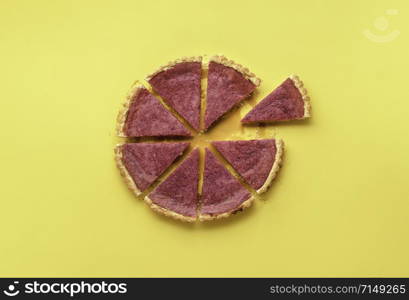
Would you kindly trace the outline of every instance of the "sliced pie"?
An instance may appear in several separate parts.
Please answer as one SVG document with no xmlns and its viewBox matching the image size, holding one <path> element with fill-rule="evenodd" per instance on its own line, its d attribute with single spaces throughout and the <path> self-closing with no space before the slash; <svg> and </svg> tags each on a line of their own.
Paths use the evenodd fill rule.
<svg viewBox="0 0 409 300">
<path fill-rule="evenodd" d="M 221 164 L 210 150 L 206 148 L 205 157 L 205 165 L 204 170 L 200 212 L 199 219 L 202 220 L 208 220 L 226 217 L 251 205 L 253 200 L 252 196 L 228 170 Z"/>
<path fill-rule="evenodd" d="M 129 94 L 123 109 L 118 116 L 118 135 L 122 137 L 171 136 L 191 136 L 190 132 L 185 128 L 183 124 L 164 107 L 155 96 L 152 95 L 145 87 L 140 84 L 136 83 Z"/>
<path fill-rule="evenodd" d="M 198 189 L 199 165 L 199 150 L 195 149 L 181 165 L 147 196 L 145 197 L 145 201 L 149 204 L 152 209 L 171 217 L 185 221 L 194 221 L 197 219 Z"/>
<path fill-rule="evenodd" d="M 137 195 L 138 195 L 147 188 L 173 163 L 177 157 L 181 155 L 190 144 L 186 142 L 180 143 L 174 142 L 170 143 L 167 142 L 163 143 L 130 143 L 118 145 L 115 150 L 117 166 L 120 170 L 130 189 Z"/>
<path fill-rule="evenodd" d="M 208 70 L 207 98 L 204 124 L 206 130 L 223 115 L 230 110 L 236 105 L 250 95 L 260 83 L 260 80 L 252 73 L 247 69 L 242 66 L 235 63 L 222 56 L 216 56 L 210 59 Z"/>
<path fill-rule="evenodd" d="M 249 185 L 260 193 L 265 192 L 279 169 L 281 161 L 283 149 L 283 144 L 281 140 L 269 139 L 262 139 L 260 140 L 226 141 L 221 141 L 213 142 L 212 144 L 232 166 Z"/>
<path fill-rule="evenodd" d="M 147 80 L 158 94 L 175 110 L 186 120 L 187 120 L 194 129 L 199 130 L 200 116 L 201 92 L 201 57 L 193 57 L 191 58 L 185 58 L 172 62 L 167 65 L 162 67 L 152 75 L 148 76 Z"/>
<path fill-rule="evenodd" d="M 296 76 L 292 76 L 287 79 L 278 87 L 253 108 L 241 121 L 242 123 L 265 122 L 284 121 L 308 118 L 310 115 L 310 109 L 309 98 L 301 80 Z"/>
</svg>

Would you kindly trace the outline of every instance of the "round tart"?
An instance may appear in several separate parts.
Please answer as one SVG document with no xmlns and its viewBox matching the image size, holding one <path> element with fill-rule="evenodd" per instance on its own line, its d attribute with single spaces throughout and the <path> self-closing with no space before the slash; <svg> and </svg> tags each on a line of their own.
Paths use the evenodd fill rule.
<svg viewBox="0 0 409 300">
<path fill-rule="evenodd" d="M 266 191 L 280 168 L 284 148 L 281 140 L 272 138 L 253 140 L 219 141 L 211 142 L 212 149 L 206 148 L 203 157 L 197 148 L 179 159 L 188 149 L 190 142 L 179 140 L 193 138 L 191 133 L 204 132 L 213 126 L 227 113 L 245 99 L 251 96 L 260 83 L 259 79 L 246 68 L 222 56 L 213 56 L 208 62 L 202 63 L 202 57 L 182 58 L 167 64 L 146 78 L 150 87 L 147 88 L 137 82 L 132 88 L 118 117 L 117 130 L 120 137 L 128 138 L 126 142 L 115 147 L 115 157 L 119 170 L 130 189 L 147 203 L 153 210 L 170 217 L 187 222 L 211 220 L 227 217 L 250 206 L 256 195 Z M 296 76 L 291 76 L 253 108 L 240 122 L 251 123 L 294 120 L 310 117 L 309 99 L 301 81 Z M 207 68 L 207 80 L 206 97 L 202 97 L 201 85 L 203 68 Z M 201 112 L 204 118 L 201 123 Z"/>
</svg>

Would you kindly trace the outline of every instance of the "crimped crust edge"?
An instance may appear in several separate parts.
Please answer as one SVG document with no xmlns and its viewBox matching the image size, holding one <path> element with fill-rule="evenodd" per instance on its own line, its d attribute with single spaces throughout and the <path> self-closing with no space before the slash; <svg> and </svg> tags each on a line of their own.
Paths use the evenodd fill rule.
<svg viewBox="0 0 409 300">
<path fill-rule="evenodd" d="M 124 144 L 118 144 L 115 148 L 114 150 L 115 154 L 115 158 L 116 164 L 120 172 L 120 173 L 128 187 L 136 196 L 138 196 L 142 193 L 137 187 L 122 161 L 122 151 L 121 151 Z"/>
<path fill-rule="evenodd" d="M 311 116 L 311 110 L 310 97 L 309 97 L 306 89 L 304 88 L 303 83 L 297 75 L 292 75 L 289 77 L 293 82 L 294 84 L 297 88 L 301 94 L 304 102 L 304 114 L 303 118 L 307 118 Z"/>
<path fill-rule="evenodd" d="M 171 218 L 182 221 L 187 222 L 195 222 L 197 219 L 197 217 L 188 217 L 170 210 L 162 207 L 154 203 L 153 202 L 148 196 L 145 196 L 144 200 L 152 210 L 159 213 Z"/>
<path fill-rule="evenodd" d="M 235 62 L 222 55 L 215 55 L 210 58 L 209 61 L 212 61 L 232 68 L 241 73 L 257 87 L 261 84 L 261 79 L 259 78 L 246 67 L 242 66 L 242 65 Z"/>
<path fill-rule="evenodd" d="M 277 139 L 275 143 L 276 143 L 276 153 L 274 162 L 269 174 L 267 178 L 262 187 L 261 187 L 256 191 L 259 195 L 260 194 L 264 193 L 269 187 L 280 169 L 282 163 L 282 159 L 284 148 L 284 143 L 281 139 Z"/>
<path fill-rule="evenodd" d="M 149 80 L 150 80 L 156 75 L 171 68 L 177 64 L 185 62 L 202 62 L 202 57 L 200 56 L 195 56 L 191 57 L 184 57 L 171 61 L 164 65 L 160 67 L 155 71 L 146 77 L 145 80 L 149 82 Z"/>
<path fill-rule="evenodd" d="M 219 214 L 212 215 L 208 214 L 200 214 L 199 212 L 198 220 L 201 221 L 208 221 L 218 219 L 226 218 L 239 211 L 241 211 L 251 206 L 255 199 L 252 195 L 250 198 L 246 200 L 242 203 L 236 208 L 229 212 L 226 212 Z"/>
</svg>

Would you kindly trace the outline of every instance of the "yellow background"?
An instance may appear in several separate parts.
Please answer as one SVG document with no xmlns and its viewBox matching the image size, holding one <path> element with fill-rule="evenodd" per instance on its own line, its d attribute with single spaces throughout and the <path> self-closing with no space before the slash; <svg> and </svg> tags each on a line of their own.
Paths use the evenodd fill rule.
<svg viewBox="0 0 409 300">
<path fill-rule="evenodd" d="M 0 276 L 409 276 L 409 190 L 408 186 L 409 152 L 408 130 L 409 94 L 408 84 L 409 22 L 407 1 L 68 1 L 22 1 L 2 0 L 0 4 L 0 131 L 1 135 L 0 210 Z M 311 120 L 269 127 L 266 131 L 284 139 L 287 147 L 283 168 L 269 192 L 252 208 L 227 220 L 206 224 L 186 225 L 157 215 L 129 192 L 120 177 L 113 160 L 113 146 L 119 141 L 114 132 L 116 114 L 131 83 L 168 61 L 182 56 L 222 53 L 247 66 L 264 80 L 255 101 L 259 100 L 291 73 L 299 73 L 311 95 L 313 112 Z M 389 42 L 377 43 L 363 36 L 365 28 L 382 37 L 398 29 L 401 35 Z M 379 16 L 387 16 L 389 27 L 384 22 L 376 28 L 373 23 Z M 399 10 L 397 15 L 387 15 L 385 11 L 392 8 Z"/>
</svg>

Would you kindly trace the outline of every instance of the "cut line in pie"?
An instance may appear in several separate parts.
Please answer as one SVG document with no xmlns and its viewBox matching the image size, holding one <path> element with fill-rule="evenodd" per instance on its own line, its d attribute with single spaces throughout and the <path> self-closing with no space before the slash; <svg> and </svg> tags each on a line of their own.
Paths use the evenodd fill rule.
<svg viewBox="0 0 409 300">
<path fill-rule="evenodd" d="M 190 143 L 186 142 L 175 143 L 169 142 L 163 143 L 127 143 L 118 145 L 115 149 L 116 159 L 117 165 L 120 170 L 122 175 L 127 183 L 129 188 L 137 195 L 139 195 L 145 190 L 186 150 Z"/>
<path fill-rule="evenodd" d="M 210 150 L 206 148 L 205 153 L 205 166 L 204 170 L 200 212 L 199 217 L 200 220 L 209 220 L 227 217 L 250 206 L 252 204 L 253 198 L 250 192 L 242 186 L 240 182 L 221 164 Z"/>
<path fill-rule="evenodd" d="M 181 220 L 190 222 L 195 221 L 197 217 L 198 195 L 199 163 L 199 150 L 196 148 L 182 164 L 148 195 L 145 198 L 145 202 L 154 210 L 165 215 Z"/>
<path fill-rule="evenodd" d="M 241 177 L 254 189 L 260 194 L 266 191 L 279 170 L 282 158 L 283 148 L 283 143 L 281 140 L 269 139 L 261 139 L 259 140 L 222 141 L 211 142 L 212 144 L 232 166 Z"/>
<path fill-rule="evenodd" d="M 175 136 L 191 136 L 191 134 L 182 123 L 165 108 L 156 97 L 149 92 L 144 86 L 136 82 L 129 93 L 123 109 L 118 116 L 118 135 L 121 137 L 152 137 Z"/>
<path fill-rule="evenodd" d="M 191 58 L 184 58 L 170 63 L 160 68 L 154 73 L 148 76 L 147 80 L 157 94 L 158 94 L 196 130 L 200 131 L 200 117 L 201 95 L 201 75 L 202 69 L 201 67 L 202 57 L 193 57 Z"/>
<path fill-rule="evenodd" d="M 263 139 L 210 141 L 209 145 L 214 149 L 205 148 L 202 165 L 200 152 L 197 147 L 180 159 L 191 143 L 180 141 L 180 138 L 193 138 L 192 134 L 203 134 L 212 127 L 226 114 L 252 95 L 260 83 L 259 79 L 246 68 L 222 56 L 213 56 L 208 60 L 201 57 L 182 58 L 167 64 L 146 78 L 150 89 L 137 82 L 133 86 L 117 119 L 117 130 L 120 137 L 128 138 L 126 142 L 116 146 L 115 157 L 119 170 L 128 186 L 137 196 L 141 196 L 150 208 L 166 216 L 187 222 L 213 220 L 227 217 L 250 206 L 256 197 L 267 190 L 281 167 L 284 145 L 281 139 L 269 138 Z M 261 101 L 241 120 L 241 124 L 254 123 L 264 123 L 302 119 L 310 116 L 310 106 L 309 99 L 301 81 L 295 76 L 291 76 Z M 202 94 L 202 74 L 204 69 L 208 69 L 206 93 Z M 203 117 L 203 124 L 199 124 L 201 113 Z"/>
<path fill-rule="evenodd" d="M 296 76 L 292 76 L 287 79 L 267 96 L 250 111 L 241 121 L 243 123 L 257 123 L 294 120 L 303 119 L 310 117 L 310 107 L 309 98 L 301 80 Z"/>
</svg>

